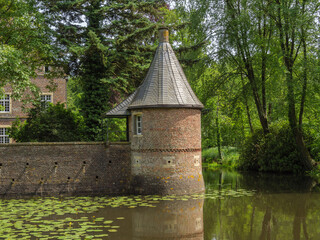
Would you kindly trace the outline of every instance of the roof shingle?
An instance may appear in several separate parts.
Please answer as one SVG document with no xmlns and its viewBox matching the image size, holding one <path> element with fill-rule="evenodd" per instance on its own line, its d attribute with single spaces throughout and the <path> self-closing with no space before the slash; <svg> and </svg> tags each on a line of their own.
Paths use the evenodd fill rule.
<svg viewBox="0 0 320 240">
<path fill-rule="evenodd" d="M 128 115 L 128 110 L 139 108 L 195 108 L 202 109 L 203 106 L 194 93 L 188 82 L 180 64 L 168 40 L 168 29 L 160 29 L 160 42 L 153 60 L 148 71 L 147 75 L 142 84 L 137 90 L 124 101 L 115 108 L 108 112 L 106 116 L 115 115 L 113 114 L 119 115 L 122 113 Z"/>
</svg>

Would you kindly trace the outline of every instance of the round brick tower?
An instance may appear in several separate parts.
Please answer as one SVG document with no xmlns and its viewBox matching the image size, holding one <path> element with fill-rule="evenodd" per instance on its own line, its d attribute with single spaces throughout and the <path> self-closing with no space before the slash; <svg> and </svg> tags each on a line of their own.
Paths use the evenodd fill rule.
<svg viewBox="0 0 320 240">
<path fill-rule="evenodd" d="M 192 90 L 176 57 L 169 42 L 169 34 L 168 29 L 164 28 L 159 30 L 159 45 L 152 63 L 142 84 L 135 92 L 119 105 L 108 113 L 111 117 L 126 114 L 128 115 L 131 146 L 131 189 L 134 194 L 187 194 L 205 191 L 202 173 L 201 154 L 201 110 L 203 106 Z"/>
</svg>

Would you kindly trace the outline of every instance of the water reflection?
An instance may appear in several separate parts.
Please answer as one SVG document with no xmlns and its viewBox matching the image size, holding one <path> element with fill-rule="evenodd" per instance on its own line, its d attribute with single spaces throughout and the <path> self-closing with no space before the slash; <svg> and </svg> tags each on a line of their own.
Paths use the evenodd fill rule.
<svg viewBox="0 0 320 240">
<path fill-rule="evenodd" d="M 95 219 L 102 217 L 107 220 L 113 220 L 113 225 L 118 225 L 119 227 L 116 232 L 108 232 L 108 229 L 107 229 L 98 233 L 101 234 L 107 233 L 110 236 L 102 239 L 123 240 L 164 240 L 168 239 L 173 240 L 203 240 L 204 238 L 203 209 L 204 201 L 203 199 L 190 199 L 186 201 L 180 200 L 167 200 L 154 204 L 155 207 L 139 207 L 130 209 L 125 207 L 115 208 L 106 207 L 101 209 L 97 212 L 87 215 L 91 220 L 94 215 Z M 124 220 L 117 220 L 119 216 Z"/>
<path fill-rule="evenodd" d="M 317 183 L 311 178 L 286 175 L 254 174 L 220 171 L 204 171 L 207 193 L 206 195 L 174 196 L 136 196 L 80 198 L 76 197 L 63 199 L 53 198 L 17 200 L 3 200 L 0 204 L 0 233 L 1 239 L 20 239 L 24 236 L 29 236 L 33 239 L 79 239 L 148 240 L 167 239 L 188 240 L 299 240 L 320 239 L 320 192 Z"/>
<path fill-rule="evenodd" d="M 196 199 L 198 200 L 180 201 L 167 201 L 159 203 L 156 208 L 140 208 L 135 210 L 132 215 L 133 231 L 133 240 L 152 239 L 164 239 L 195 240 L 203 240 L 203 199 Z"/>
<path fill-rule="evenodd" d="M 319 210 L 320 208 L 320 196 L 316 182 L 310 178 L 306 177 L 297 177 L 286 175 L 282 176 L 269 174 L 245 174 L 222 172 L 213 172 L 207 171 L 204 175 L 207 184 L 207 188 L 224 189 L 237 189 L 242 188 L 250 190 L 256 190 L 256 194 L 251 197 L 244 197 L 236 198 L 232 197 L 224 199 L 206 199 L 204 207 L 204 225 L 205 239 L 253 240 L 258 239 L 262 240 L 269 239 L 292 239 L 296 240 L 305 239 L 320 239 L 320 230 L 318 226 L 320 218 Z"/>
</svg>

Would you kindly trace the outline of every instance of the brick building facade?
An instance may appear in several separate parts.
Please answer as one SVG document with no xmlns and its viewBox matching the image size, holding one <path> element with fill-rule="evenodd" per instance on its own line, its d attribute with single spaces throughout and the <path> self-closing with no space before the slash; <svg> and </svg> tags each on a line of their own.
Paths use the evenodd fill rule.
<svg viewBox="0 0 320 240">
<path fill-rule="evenodd" d="M 4 97 L 0 99 L 0 104 L 5 108 L 0 111 L 0 143 L 8 143 L 13 141 L 8 137 L 8 131 L 7 129 L 11 126 L 13 121 L 18 117 L 22 120 L 24 120 L 28 117 L 26 111 L 23 111 L 23 103 L 20 101 L 13 100 L 11 96 L 12 92 L 10 85 L 4 86 Z M 67 100 L 66 79 L 61 77 L 62 78 L 49 79 L 45 77 L 45 67 L 43 70 L 38 72 L 37 78 L 31 79 L 31 82 L 38 86 L 41 93 L 41 100 L 43 103 L 50 102 L 54 104 L 59 103 L 66 103 Z M 54 91 L 50 91 L 51 87 L 47 86 L 53 86 Z M 26 105 L 25 108 L 31 107 L 31 105 Z"/>
</svg>

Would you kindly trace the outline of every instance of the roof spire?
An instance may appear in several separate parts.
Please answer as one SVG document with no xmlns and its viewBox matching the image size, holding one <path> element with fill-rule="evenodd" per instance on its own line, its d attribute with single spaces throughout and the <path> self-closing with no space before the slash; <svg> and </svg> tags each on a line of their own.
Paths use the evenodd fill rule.
<svg viewBox="0 0 320 240">
<path fill-rule="evenodd" d="M 130 115 L 130 109 L 153 108 L 191 108 L 202 109 L 203 105 L 196 96 L 188 82 L 181 66 L 169 42 L 169 32 L 168 28 L 161 27 L 159 30 L 159 45 L 156 51 L 153 61 L 143 82 L 138 89 L 125 100 L 116 107 L 107 113 L 107 117 L 120 116 L 125 116 Z"/>
<path fill-rule="evenodd" d="M 160 27 L 162 28 L 159 28 L 159 41 L 160 43 L 165 42 L 169 42 L 169 32 L 168 28 L 164 27 Z"/>
</svg>

